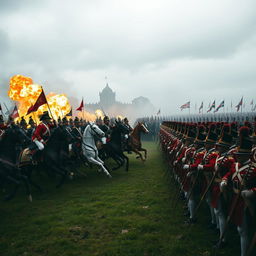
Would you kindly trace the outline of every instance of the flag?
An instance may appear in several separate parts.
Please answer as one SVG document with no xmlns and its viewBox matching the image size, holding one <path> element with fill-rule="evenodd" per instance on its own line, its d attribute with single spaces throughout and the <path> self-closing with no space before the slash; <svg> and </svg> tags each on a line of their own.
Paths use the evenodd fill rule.
<svg viewBox="0 0 256 256">
<path fill-rule="evenodd" d="M 180 107 L 181 109 L 182 110 L 186 108 L 190 108 L 190 101 L 184 104 Z"/>
<path fill-rule="evenodd" d="M 41 93 L 37 99 L 34 105 L 33 105 L 28 109 L 27 114 L 27 115 L 38 110 L 38 108 L 42 105 L 47 104 L 47 100 L 43 90 L 43 88 Z"/>
<path fill-rule="evenodd" d="M 160 115 L 160 111 L 161 113 L 160 108 L 157 113 L 157 115 Z"/>
<path fill-rule="evenodd" d="M 76 110 L 78 111 L 82 111 L 84 107 L 83 98 L 80 105 Z"/>
<path fill-rule="evenodd" d="M 215 99 L 214 101 L 208 110 L 207 113 L 210 112 L 214 107 L 215 109 Z"/>
<path fill-rule="evenodd" d="M 217 112 L 220 108 L 224 107 L 224 99 L 219 105 L 214 112 L 214 113 Z"/>
<path fill-rule="evenodd" d="M 201 113 L 201 111 L 203 108 L 203 102 L 202 102 L 199 109 L 199 113 Z"/>
<path fill-rule="evenodd" d="M 72 116 L 72 107 L 70 111 L 67 115 L 66 113 L 66 116 Z"/>
<path fill-rule="evenodd" d="M 243 96 L 240 101 L 236 107 L 237 109 L 237 113 L 240 109 L 240 108 L 243 104 Z"/>
<path fill-rule="evenodd" d="M 15 106 L 11 114 L 10 113 L 10 117 L 14 119 L 18 117 L 19 117 L 18 109 L 17 108 L 16 103 Z"/>
</svg>

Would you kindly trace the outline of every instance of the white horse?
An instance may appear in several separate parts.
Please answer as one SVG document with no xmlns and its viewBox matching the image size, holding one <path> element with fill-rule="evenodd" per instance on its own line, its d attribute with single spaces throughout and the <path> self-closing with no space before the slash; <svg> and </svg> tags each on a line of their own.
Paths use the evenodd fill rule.
<svg viewBox="0 0 256 256">
<path fill-rule="evenodd" d="M 110 178 L 112 177 L 105 166 L 104 167 L 104 162 L 100 159 L 98 155 L 98 151 L 95 142 L 95 137 L 102 138 L 106 135 L 105 134 L 95 123 L 91 122 L 89 122 L 83 133 L 83 137 L 82 144 L 83 155 L 88 159 L 88 161 L 99 166 L 101 171 L 101 168 Z"/>
</svg>

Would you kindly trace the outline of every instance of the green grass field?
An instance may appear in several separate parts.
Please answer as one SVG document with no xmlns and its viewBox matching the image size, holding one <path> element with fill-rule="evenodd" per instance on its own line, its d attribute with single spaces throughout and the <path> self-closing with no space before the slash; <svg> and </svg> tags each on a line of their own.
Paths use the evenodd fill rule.
<svg viewBox="0 0 256 256">
<path fill-rule="evenodd" d="M 166 172 L 167 167 L 160 151 L 154 142 L 144 142 L 143 146 L 148 149 L 148 160 L 144 163 L 136 159 L 134 154 L 128 155 L 130 159 L 130 168 L 128 173 L 122 169 L 112 172 L 113 179 L 109 179 L 102 173 L 97 173 L 96 168 L 84 170 L 88 177 L 76 177 L 72 180 L 68 180 L 61 189 L 56 189 L 53 182 L 45 175 L 39 178 L 44 189 L 43 195 L 33 189 L 33 203 L 28 202 L 22 189 L 12 201 L 0 203 L 0 256 L 42 256 L 46 255 L 53 256 L 60 256 L 100 255 L 109 256 L 116 255 L 147 256 L 188 255 L 192 256 L 201 255 L 210 255 L 212 244 L 211 240 L 217 239 L 217 235 L 213 232 L 206 229 L 207 219 L 204 214 L 208 209 L 202 209 L 202 215 L 199 222 L 191 227 L 184 225 L 184 220 L 181 201 L 173 208 L 172 202 L 175 191 L 169 177 Z M 239 245 L 238 238 L 234 237 L 231 248 L 218 252 L 218 255 L 239 255 Z M 112 162 L 107 163 L 110 167 Z"/>
</svg>

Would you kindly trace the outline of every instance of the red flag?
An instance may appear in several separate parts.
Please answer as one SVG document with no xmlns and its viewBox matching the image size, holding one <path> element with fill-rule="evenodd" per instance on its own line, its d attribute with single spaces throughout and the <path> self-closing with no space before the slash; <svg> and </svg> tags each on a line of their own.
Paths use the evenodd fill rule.
<svg viewBox="0 0 256 256">
<path fill-rule="evenodd" d="M 78 111 L 82 111 L 84 107 L 83 98 L 80 105 L 76 110 Z"/>
<path fill-rule="evenodd" d="M 47 102 L 47 100 L 43 90 L 42 91 L 35 103 L 35 104 L 30 107 L 27 112 L 27 115 L 31 113 L 32 112 L 33 112 L 37 111 L 40 106 L 46 104 Z"/>
<path fill-rule="evenodd" d="M 16 104 L 11 114 L 10 113 L 10 117 L 12 117 L 14 119 L 18 117 L 19 117 L 19 115 L 18 110 Z"/>
</svg>

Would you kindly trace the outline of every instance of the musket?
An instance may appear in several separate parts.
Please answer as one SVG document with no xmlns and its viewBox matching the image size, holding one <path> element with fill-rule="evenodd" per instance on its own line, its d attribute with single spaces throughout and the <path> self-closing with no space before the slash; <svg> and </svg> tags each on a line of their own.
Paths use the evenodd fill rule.
<svg viewBox="0 0 256 256">
<path fill-rule="evenodd" d="M 221 237 L 220 237 L 216 247 L 215 248 L 215 256 L 216 254 L 218 249 L 222 241 L 225 236 L 226 233 L 231 219 L 234 213 L 234 211 L 237 205 L 239 199 L 241 195 L 242 190 L 244 189 L 245 183 L 246 180 L 249 173 L 250 169 L 252 165 L 252 161 L 248 167 L 246 174 L 243 177 L 240 188 L 238 191 L 237 195 L 234 202 L 233 201 L 232 207 L 229 212 L 229 214 L 226 220 L 225 226 L 222 234 Z"/>
</svg>

